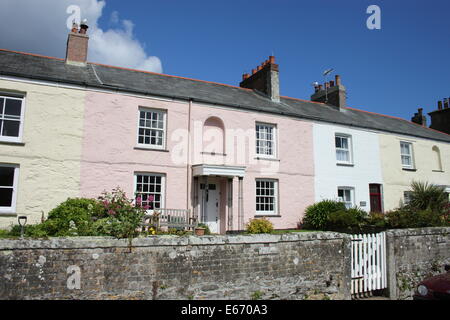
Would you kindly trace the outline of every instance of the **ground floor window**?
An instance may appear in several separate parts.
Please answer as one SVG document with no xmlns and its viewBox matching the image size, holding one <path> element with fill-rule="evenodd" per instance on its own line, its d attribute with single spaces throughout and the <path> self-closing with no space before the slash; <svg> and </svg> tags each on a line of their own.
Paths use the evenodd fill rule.
<svg viewBox="0 0 450 320">
<path fill-rule="evenodd" d="M 278 181 L 274 180 L 264 179 L 256 179 L 256 215 L 273 215 L 278 213 Z"/>
<path fill-rule="evenodd" d="M 135 195 L 136 199 L 140 198 L 143 206 L 148 206 L 150 210 L 164 208 L 165 190 L 165 175 L 161 174 L 147 173 L 135 173 Z"/>
<path fill-rule="evenodd" d="M 352 208 L 354 205 L 354 189 L 349 187 L 338 187 L 338 197 L 339 201 L 343 202 L 347 208 Z"/>
<path fill-rule="evenodd" d="M 0 164 L 0 213 L 13 213 L 15 212 L 17 188 L 18 181 L 19 167 L 15 165 L 10 165 Z"/>
<path fill-rule="evenodd" d="M 410 203 L 412 199 L 412 192 L 410 191 L 406 191 L 404 192 L 403 201 L 405 205 L 411 204 Z"/>
</svg>

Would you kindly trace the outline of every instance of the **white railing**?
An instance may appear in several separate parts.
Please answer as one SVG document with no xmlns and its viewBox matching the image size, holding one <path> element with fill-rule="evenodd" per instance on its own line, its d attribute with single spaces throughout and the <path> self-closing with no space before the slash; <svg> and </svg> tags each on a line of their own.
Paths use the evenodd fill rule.
<svg viewBox="0 0 450 320">
<path fill-rule="evenodd" d="M 351 262 L 352 266 L 351 275 L 352 279 L 351 284 L 351 291 L 352 295 L 371 293 L 375 290 L 379 290 L 387 288 L 386 257 L 386 243 L 385 232 L 375 234 L 365 234 L 351 235 L 352 239 Z"/>
<path fill-rule="evenodd" d="M 155 209 L 153 213 L 149 214 L 144 217 L 143 226 L 146 227 L 153 226 L 158 228 L 162 227 L 177 228 L 193 228 L 197 226 L 198 222 L 196 217 L 191 214 L 191 210 L 181 209 L 169 209 L 165 208 L 163 209 Z"/>
</svg>

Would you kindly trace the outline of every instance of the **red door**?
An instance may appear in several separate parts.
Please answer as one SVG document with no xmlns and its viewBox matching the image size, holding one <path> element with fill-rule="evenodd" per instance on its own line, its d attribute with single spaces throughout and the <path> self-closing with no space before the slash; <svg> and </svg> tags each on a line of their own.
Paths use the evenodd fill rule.
<svg viewBox="0 0 450 320">
<path fill-rule="evenodd" d="M 371 212 L 382 212 L 382 206 L 381 189 L 381 185 L 379 184 L 371 184 L 369 185 L 370 199 L 370 208 Z"/>
</svg>

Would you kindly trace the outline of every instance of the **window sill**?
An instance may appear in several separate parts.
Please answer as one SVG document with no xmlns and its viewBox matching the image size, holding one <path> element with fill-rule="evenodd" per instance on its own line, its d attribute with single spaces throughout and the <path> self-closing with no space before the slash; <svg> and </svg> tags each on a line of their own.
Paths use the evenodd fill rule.
<svg viewBox="0 0 450 320">
<path fill-rule="evenodd" d="M 134 146 L 134 150 L 138 150 L 153 151 L 165 152 L 169 152 L 169 150 L 165 149 L 156 148 L 140 146 L 136 146 L 135 148 Z"/>
<path fill-rule="evenodd" d="M 403 171 L 416 172 L 417 170 L 418 169 L 410 168 L 402 168 Z"/>
<path fill-rule="evenodd" d="M 5 145 L 21 146 L 25 146 L 25 143 L 17 141 L 6 141 L 0 140 L 0 144 Z"/>
<path fill-rule="evenodd" d="M 262 217 L 270 218 L 268 217 L 273 218 L 281 218 L 281 215 L 277 214 L 279 215 L 275 214 L 255 214 L 255 216 L 253 217 L 258 218 L 264 218 Z"/>
<path fill-rule="evenodd" d="M 13 211 L 0 211 L 0 217 L 17 217 L 17 213 Z"/>
<path fill-rule="evenodd" d="M 443 173 L 445 172 L 442 170 L 432 170 L 432 172 Z"/>
<path fill-rule="evenodd" d="M 261 157 L 255 157 L 254 159 L 258 160 L 273 161 L 280 162 L 280 159 L 275 158 Z"/>
<path fill-rule="evenodd" d="M 352 163 L 336 163 L 337 166 L 354 167 L 355 165 Z"/>
</svg>

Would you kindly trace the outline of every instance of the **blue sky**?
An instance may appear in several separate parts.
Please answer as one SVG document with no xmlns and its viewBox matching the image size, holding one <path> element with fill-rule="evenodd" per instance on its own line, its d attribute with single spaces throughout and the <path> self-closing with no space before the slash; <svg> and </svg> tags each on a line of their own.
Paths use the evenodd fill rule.
<svg viewBox="0 0 450 320">
<path fill-rule="evenodd" d="M 244 72 L 249 72 L 273 53 L 280 66 L 281 95 L 304 99 L 308 99 L 313 91 L 311 83 L 315 81 L 323 82 L 322 71 L 331 67 L 340 75 L 347 90 L 348 106 L 410 119 L 419 106 L 427 112 L 435 110 L 437 101 L 450 96 L 450 25 L 448 17 L 450 10 L 450 0 L 423 1 L 337 0 L 292 1 L 286 0 L 245 0 L 235 1 L 199 0 L 183 1 L 179 0 L 137 1 L 107 0 L 97 24 L 103 29 L 114 28 L 111 16 L 116 11 L 120 18 L 132 21 L 134 37 L 144 46 L 145 53 L 160 59 L 164 73 L 234 85 L 238 85 Z M 370 30 L 366 28 L 367 7 L 374 4 L 381 8 L 381 30 Z M 19 45 L 7 49 L 27 49 Z M 39 48 L 38 53 L 46 54 L 45 49 Z"/>
</svg>

